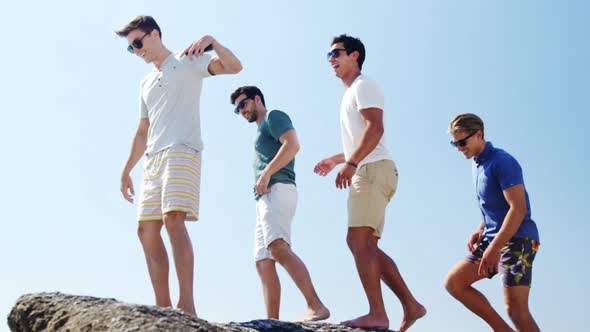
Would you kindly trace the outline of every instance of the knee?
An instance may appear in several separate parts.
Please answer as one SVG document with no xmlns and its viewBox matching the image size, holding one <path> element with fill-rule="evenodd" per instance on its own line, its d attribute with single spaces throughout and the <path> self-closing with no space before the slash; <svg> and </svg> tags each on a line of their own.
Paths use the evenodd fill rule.
<svg viewBox="0 0 590 332">
<path fill-rule="evenodd" d="M 184 222 L 185 214 L 184 212 L 176 211 L 165 213 L 163 222 L 169 235 L 173 235 L 180 232 L 184 232 L 185 226 Z"/>
<path fill-rule="evenodd" d="M 285 261 L 286 258 L 290 255 L 291 255 L 291 251 L 290 247 L 288 243 L 282 239 L 279 239 L 274 241 L 270 244 L 268 248 L 270 252 L 274 258 L 276 260 L 280 263 Z"/>
<path fill-rule="evenodd" d="M 508 314 L 508 315 L 512 321 L 517 327 L 527 320 L 530 315 L 528 311 L 528 308 L 524 308 L 521 306 L 513 304 L 506 304 L 506 310 Z"/>
<path fill-rule="evenodd" d="M 444 284 L 446 289 L 448 293 L 455 297 L 458 295 L 460 291 L 463 287 L 461 286 L 459 282 L 459 278 L 455 274 L 451 273 L 448 273 L 446 277 Z"/>
<path fill-rule="evenodd" d="M 142 221 L 139 225 L 137 232 L 138 237 L 142 243 L 143 242 L 148 241 L 160 235 L 159 230 L 160 232 L 160 228 L 154 227 L 150 227 L 144 223 L 147 223 Z"/>
</svg>

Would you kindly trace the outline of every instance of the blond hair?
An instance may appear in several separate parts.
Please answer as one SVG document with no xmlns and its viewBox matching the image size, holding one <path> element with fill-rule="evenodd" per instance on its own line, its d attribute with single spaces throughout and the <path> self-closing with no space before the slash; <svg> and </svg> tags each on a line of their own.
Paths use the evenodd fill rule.
<svg viewBox="0 0 590 332">
<path fill-rule="evenodd" d="M 469 132 L 473 133 L 481 129 L 483 137 L 484 128 L 484 124 L 481 118 L 475 114 L 469 113 L 464 113 L 456 116 L 453 119 L 450 123 L 448 129 L 449 133 L 454 134 L 452 133 L 459 132 Z"/>
</svg>

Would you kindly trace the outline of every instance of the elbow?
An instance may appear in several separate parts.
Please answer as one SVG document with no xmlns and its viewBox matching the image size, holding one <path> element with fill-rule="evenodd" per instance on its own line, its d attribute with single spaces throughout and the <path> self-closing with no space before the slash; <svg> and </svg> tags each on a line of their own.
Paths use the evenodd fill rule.
<svg viewBox="0 0 590 332">
<path fill-rule="evenodd" d="M 383 123 L 379 123 L 381 124 L 376 124 L 372 126 L 372 131 L 373 135 L 378 137 L 382 137 L 384 133 L 384 128 Z"/>
<path fill-rule="evenodd" d="M 242 71 L 243 68 L 241 63 L 238 59 L 232 69 L 232 73 L 235 74 L 236 74 Z"/>
</svg>

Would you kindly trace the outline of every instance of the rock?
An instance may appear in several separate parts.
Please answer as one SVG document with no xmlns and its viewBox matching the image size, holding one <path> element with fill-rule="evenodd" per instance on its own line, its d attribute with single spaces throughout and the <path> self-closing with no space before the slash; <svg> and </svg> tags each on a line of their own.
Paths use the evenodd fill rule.
<svg viewBox="0 0 590 332">
<path fill-rule="evenodd" d="M 349 328 L 341 325 L 325 323 L 311 323 L 287 322 L 276 320 L 257 320 L 241 323 L 212 323 L 192 316 L 170 308 L 163 308 L 154 306 L 129 304 L 112 299 L 70 295 L 59 293 L 39 293 L 24 295 L 20 297 L 8 316 L 8 324 L 12 332 L 26 332 L 79 331 L 83 332 L 98 331 L 121 332 L 167 331 L 192 332 L 282 332 L 360 332 L 365 330 Z"/>
</svg>

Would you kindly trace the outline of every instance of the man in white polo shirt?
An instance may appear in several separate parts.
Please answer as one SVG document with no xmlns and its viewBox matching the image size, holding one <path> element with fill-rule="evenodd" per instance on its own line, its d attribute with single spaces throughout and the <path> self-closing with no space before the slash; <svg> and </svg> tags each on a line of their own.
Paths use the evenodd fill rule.
<svg viewBox="0 0 590 332">
<path fill-rule="evenodd" d="M 386 145 L 383 121 L 384 111 L 384 99 L 383 94 L 377 82 L 360 73 L 365 57 L 365 47 L 359 39 L 341 34 L 333 39 L 328 57 L 337 77 L 341 79 L 346 89 L 341 103 L 340 118 L 342 142 L 344 151 L 321 161 L 316 166 L 314 171 L 321 176 L 327 175 L 336 165 L 345 163 L 336 176 L 336 186 L 341 189 L 350 187 L 348 202 L 348 224 L 347 243 L 354 257 L 357 269 L 371 309 L 367 315 L 343 322 L 347 326 L 365 328 L 389 328 L 389 321 L 383 302 L 380 280 L 382 279 L 400 300 L 404 311 L 404 316 L 399 331 L 405 331 L 418 319 L 426 314 L 426 310 L 414 297 L 406 285 L 393 260 L 378 247 L 378 241 L 382 235 L 385 219 L 385 208 L 397 189 L 398 172 Z"/>
<path fill-rule="evenodd" d="M 137 16 L 115 33 L 128 40 L 128 51 L 155 66 L 140 83 L 140 122 L 132 144 L 131 151 L 121 176 L 121 191 L 125 199 L 133 204 L 134 188 L 129 174 L 141 157 L 145 153 L 144 177 L 138 212 L 138 234 L 144 251 L 157 305 L 164 307 L 172 307 L 168 283 L 169 265 L 168 256 L 160 232 L 164 225 L 169 236 L 179 284 L 178 309 L 196 316 L 193 294 L 194 257 L 190 238 L 184 222 L 198 220 L 202 144 L 200 128 L 200 97 L 203 79 L 212 75 L 238 73 L 242 68 L 239 60 L 213 37 L 206 35 L 190 45 L 182 53 L 174 54 L 163 45 L 161 28 L 151 16 Z M 212 48 L 218 56 L 212 57 L 204 52 Z"/>
</svg>

